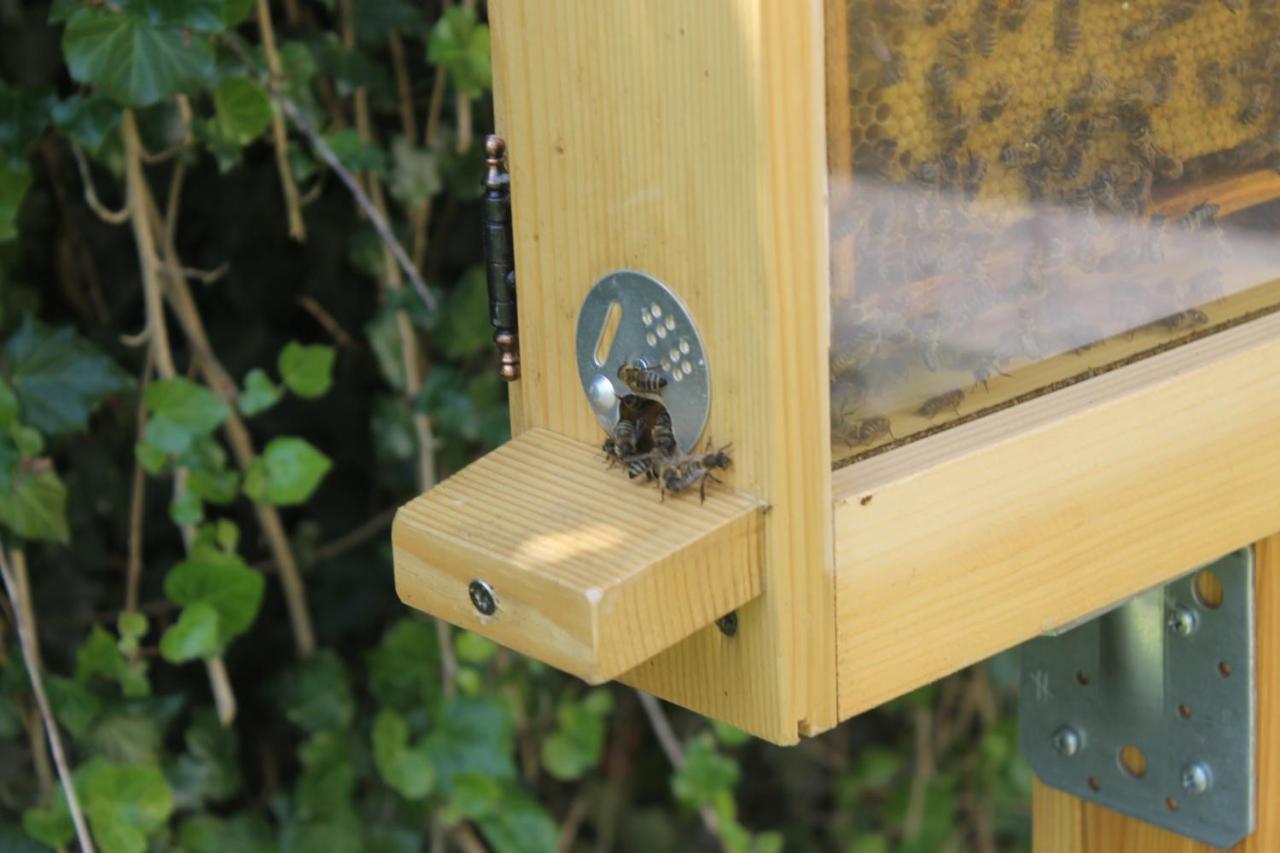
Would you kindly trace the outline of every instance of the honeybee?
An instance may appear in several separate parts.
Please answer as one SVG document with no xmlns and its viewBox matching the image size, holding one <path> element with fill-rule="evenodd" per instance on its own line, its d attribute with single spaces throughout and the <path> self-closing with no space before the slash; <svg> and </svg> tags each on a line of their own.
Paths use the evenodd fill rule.
<svg viewBox="0 0 1280 853">
<path fill-rule="evenodd" d="M 625 418 L 620 418 L 614 427 L 611 434 L 606 440 L 603 449 L 610 458 L 610 464 L 619 461 L 625 463 L 637 454 L 640 431 L 636 421 Z"/>
<path fill-rule="evenodd" d="M 1219 106 L 1225 101 L 1225 72 L 1221 63 L 1216 61 L 1203 63 L 1199 68 L 1197 76 L 1199 80 L 1206 104 L 1213 106 Z"/>
<path fill-rule="evenodd" d="M 941 43 L 940 54 L 941 59 L 947 63 L 956 78 L 963 79 L 967 78 L 969 69 L 968 62 L 968 56 L 970 49 L 970 39 L 968 33 L 961 31 L 951 31 Z"/>
<path fill-rule="evenodd" d="M 1162 106 L 1167 103 L 1172 94 L 1173 83 L 1176 78 L 1178 69 L 1176 57 L 1170 55 L 1166 55 L 1156 59 L 1152 66 L 1152 72 L 1154 79 L 1154 89 L 1155 95 L 1152 102 L 1154 106 Z"/>
<path fill-rule="evenodd" d="M 943 148 L 947 155 L 954 157 L 954 153 L 965 144 L 972 121 L 969 113 L 954 111 L 947 117 L 948 123 L 942 128 L 942 138 Z"/>
<path fill-rule="evenodd" d="M 1016 32 L 1022 27 L 1033 5 L 1033 0 L 1010 0 L 1004 12 L 1002 23 L 1005 30 L 1009 32 Z"/>
<path fill-rule="evenodd" d="M 1209 319 L 1205 312 L 1197 308 L 1192 308 L 1172 314 L 1157 321 L 1152 325 L 1169 332 L 1173 332 L 1200 326 L 1208 323 Z"/>
<path fill-rule="evenodd" d="M 926 80 L 935 109 L 946 109 L 952 99 L 953 91 L 953 77 L 949 68 L 942 61 L 935 61 L 926 72 Z"/>
<path fill-rule="evenodd" d="M 1073 113 L 1079 113 L 1087 111 L 1110 87 L 1110 80 L 1107 76 L 1089 73 L 1079 85 L 1070 94 L 1067 103 L 1067 111 Z"/>
<path fill-rule="evenodd" d="M 832 348 L 830 356 L 830 373 L 833 382 L 848 378 L 856 374 L 868 365 L 878 352 L 882 342 L 882 332 L 878 324 L 864 323 L 853 327 L 847 334 L 842 334 L 839 345 Z"/>
<path fill-rule="evenodd" d="M 1070 119 L 1065 111 L 1056 106 L 1046 110 L 1042 123 L 1042 131 L 1051 136 L 1061 139 L 1065 139 L 1070 131 Z"/>
<path fill-rule="evenodd" d="M 1055 13 L 1054 45 L 1058 52 L 1065 54 L 1073 54 L 1078 47 L 1080 39 L 1080 0 L 1059 0 Z"/>
<path fill-rule="evenodd" d="M 1194 16 L 1199 0 L 1170 0 L 1164 4 L 1158 15 L 1159 29 L 1165 29 L 1186 22 Z"/>
<path fill-rule="evenodd" d="M 659 413 L 656 417 L 650 432 L 652 443 L 656 451 L 666 455 L 674 455 L 677 451 L 678 446 L 674 435 L 670 414 L 664 411 Z"/>
<path fill-rule="evenodd" d="M 923 18 L 925 24 L 930 27 L 935 26 L 943 21 L 953 9 L 957 0 L 930 0 L 926 8 Z"/>
<path fill-rule="evenodd" d="M 717 451 L 711 451 L 658 465 L 655 474 L 659 484 L 661 499 L 665 499 L 665 493 L 679 494 L 695 484 L 699 485 L 700 502 L 705 502 L 706 486 L 708 480 L 716 484 L 723 482 L 712 472 L 716 470 L 726 470 L 731 464 L 731 459 L 727 452 L 729 445 Z"/>
<path fill-rule="evenodd" d="M 985 92 L 979 112 L 979 116 L 982 121 L 988 123 L 993 122 L 1002 115 L 1011 100 L 1014 91 L 1013 87 L 1003 81 L 998 80 L 992 83 Z"/>
<path fill-rule="evenodd" d="M 1178 221 L 1178 225 L 1189 231 L 1196 231 L 1214 222 L 1220 209 L 1219 205 L 1209 202 L 1203 202 L 1194 207 Z"/>
<path fill-rule="evenodd" d="M 966 195 L 969 199 L 973 199 L 979 191 L 988 171 L 988 165 L 986 159 L 971 152 L 968 166 L 965 172 L 964 185 Z"/>
<path fill-rule="evenodd" d="M 1000 162 L 1009 167 L 1028 166 L 1038 164 L 1041 159 L 1041 152 L 1039 146 L 1034 143 L 1028 142 L 1016 146 L 1012 143 L 1006 143 L 1001 150 L 1000 157 Z"/>
<path fill-rule="evenodd" d="M 1266 107 L 1271 97 L 1271 88 L 1267 83 L 1257 82 L 1248 87 L 1248 98 L 1245 104 L 1237 114 L 1237 119 L 1241 124 L 1250 125 L 1258 121 Z"/>
<path fill-rule="evenodd" d="M 1161 28 L 1161 19 L 1156 16 L 1149 16 L 1125 28 L 1123 32 L 1123 39 L 1133 43 L 1143 43 L 1149 40 L 1156 31 Z"/>
<path fill-rule="evenodd" d="M 1237 14 L 1243 10 L 1244 5 L 1242 0 L 1220 0 L 1222 6 L 1229 12 L 1233 14 Z"/>
<path fill-rule="evenodd" d="M 901 57 L 889 47 L 874 19 L 867 21 L 867 27 L 861 31 L 861 42 L 866 49 L 882 67 L 880 79 L 880 86 L 886 88 L 895 84 L 900 81 L 903 75 L 903 63 Z"/>
<path fill-rule="evenodd" d="M 931 397 L 923 402 L 916 412 L 920 416 L 932 419 L 947 410 L 951 410 L 955 415 L 959 416 L 959 408 L 965 397 L 964 391 L 957 388 Z"/>
<path fill-rule="evenodd" d="M 1084 156 L 1084 147 L 1079 144 L 1073 144 L 1068 147 L 1065 160 L 1060 171 L 1060 176 L 1064 182 L 1074 182 L 1079 176 L 1083 168 Z"/>
<path fill-rule="evenodd" d="M 871 416 L 858 420 L 852 424 L 850 432 L 854 447 L 868 444 L 887 436 L 892 439 L 896 439 L 892 431 L 890 418 L 883 416 Z"/>
<path fill-rule="evenodd" d="M 982 56 L 990 57 L 994 51 L 996 43 L 996 28 L 998 9 L 996 0 L 979 0 L 973 22 L 973 34 L 975 47 Z"/>
<path fill-rule="evenodd" d="M 997 356 L 993 354 L 978 358 L 972 370 L 972 374 L 975 380 L 974 387 L 980 384 L 989 392 L 989 381 L 993 374 L 998 374 L 1005 377 L 1011 376 L 999 366 Z"/>
<path fill-rule="evenodd" d="M 640 361 L 625 362 L 618 368 L 617 377 L 633 391 L 638 393 L 657 394 L 668 384 L 667 378 L 658 370 L 653 369 Z"/>
</svg>

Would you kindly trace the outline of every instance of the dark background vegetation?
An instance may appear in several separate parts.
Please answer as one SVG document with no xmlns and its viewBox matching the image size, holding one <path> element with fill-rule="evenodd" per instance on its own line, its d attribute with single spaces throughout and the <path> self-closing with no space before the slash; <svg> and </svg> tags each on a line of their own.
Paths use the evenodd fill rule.
<svg viewBox="0 0 1280 853">
<path fill-rule="evenodd" d="M 386 258 L 377 232 L 305 132 L 287 122 L 287 159 L 298 189 L 306 239 L 292 238 L 271 126 L 276 115 L 257 5 L 243 0 L 158 0 L 34 3 L 0 0 L 0 546 L 19 589 L 29 588 L 47 685 L 94 838 L 101 850 L 512 851 L 575 850 L 1013 850 L 1027 847 L 1029 773 L 1017 755 L 1009 659 L 970 669 L 791 749 L 779 749 L 667 705 L 655 716 L 625 687 L 596 690 L 459 631 L 445 632 L 399 605 L 391 583 L 389 514 L 433 476 L 443 477 L 507 437 L 504 389 L 496 378 L 479 265 L 478 142 L 491 124 L 483 6 L 402 0 L 294 0 L 270 5 L 283 69 L 274 82 L 385 210 L 439 305 L 433 312 Z M 0 850 L 74 848 L 72 825 L 49 760 L 16 631 L 23 606 L 11 593 L 0 615 Z M 149 326 L 137 220 L 156 237 L 171 223 L 176 243 L 155 249 L 160 296 L 190 290 L 213 352 L 201 353 L 174 307 L 164 315 L 176 377 L 158 376 L 156 341 L 131 338 Z M 141 174 L 165 221 L 148 223 L 126 191 L 125 121 L 135 120 L 150 161 Z M 314 650 L 296 642 L 280 581 L 281 546 L 296 559 L 316 637 Z M 239 472 L 224 429 L 237 417 L 273 466 Z M 235 596 L 178 591 L 173 567 L 194 564 Z M 211 691 L 218 684 L 235 695 L 235 720 L 220 724 Z M 286 436 L 306 441 L 310 455 L 273 457 L 271 443 Z M 288 539 L 273 541 L 259 524 L 262 507 L 279 514 Z M 88 197 L 73 148 L 83 152 L 97 197 Z M 653 730 L 669 723 L 676 737 L 665 752 Z M 139 536 L 130 542 L 130 509 L 141 501 Z M 210 378 L 216 362 L 237 385 L 229 390 Z M 127 580 L 131 558 L 141 569 L 134 602 Z M 132 218 L 106 223 L 88 202 Z M 406 345 L 421 381 L 404 377 Z M 225 663 L 223 680 L 206 661 Z"/>
</svg>

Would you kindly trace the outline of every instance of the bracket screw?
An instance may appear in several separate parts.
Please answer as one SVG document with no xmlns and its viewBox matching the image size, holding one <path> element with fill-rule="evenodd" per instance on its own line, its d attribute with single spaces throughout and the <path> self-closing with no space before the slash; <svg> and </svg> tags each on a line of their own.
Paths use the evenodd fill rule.
<svg viewBox="0 0 1280 853">
<path fill-rule="evenodd" d="M 1065 757 L 1072 757 L 1078 753 L 1082 744 L 1082 739 L 1078 731 L 1070 726 L 1063 726 L 1054 732 L 1051 741 L 1053 748 L 1061 755 Z"/>
<path fill-rule="evenodd" d="M 1198 625 L 1198 617 L 1195 611 L 1183 605 L 1176 605 L 1169 612 L 1167 619 L 1167 625 L 1172 632 L 1180 636 L 1188 636 L 1194 632 Z"/>
<path fill-rule="evenodd" d="M 1205 762 L 1195 761 L 1184 766 L 1181 771 L 1181 782 L 1183 789 L 1189 793 L 1196 794 L 1203 793 L 1209 789 L 1212 783 L 1212 770 Z"/>
<path fill-rule="evenodd" d="M 734 610 L 716 620 L 717 628 L 726 636 L 731 637 L 736 636 L 738 629 L 738 618 L 736 610 Z"/>
<path fill-rule="evenodd" d="M 471 602 L 477 611 L 484 616 L 492 616 L 497 610 L 497 599 L 491 586 L 486 581 L 475 579 L 469 583 L 468 591 Z"/>
</svg>

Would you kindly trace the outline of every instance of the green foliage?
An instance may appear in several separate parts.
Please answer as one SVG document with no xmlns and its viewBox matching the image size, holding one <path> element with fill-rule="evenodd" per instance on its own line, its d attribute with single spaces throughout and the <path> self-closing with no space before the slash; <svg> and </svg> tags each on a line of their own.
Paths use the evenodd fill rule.
<svg viewBox="0 0 1280 853">
<path fill-rule="evenodd" d="M 339 657 L 331 651 L 323 651 L 298 664 L 285 682 L 284 712 L 288 720 L 305 731 L 312 732 L 346 729 L 352 721 L 355 711 L 354 701 L 345 668 Z"/>
<path fill-rule="evenodd" d="M 428 48 L 428 59 L 448 69 L 452 81 L 461 93 L 469 97 L 479 97 L 491 84 L 488 26 L 478 22 L 474 11 L 467 6 L 456 6 L 446 10 L 431 32 Z"/>
<path fill-rule="evenodd" d="M 83 7 L 70 16 L 63 34 L 63 48 L 70 76 L 78 82 L 90 85 L 110 96 L 123 106 L 141 107 L 151 105 L 173 95 L 198 90 L 211 79 L 214 69 L 214 54 L 211 42 L 205 37 L 189 32 L 214 21 L 215 17 L 202 10 L 190 15 L 161 14 L 163 8 L 177 13 L 185 4 L 137 2 L 122 5 L 121 10 L 93 7 Z"/>
<path fill-rule="evenodd" d="M 241 413 L 247 416 L 252 416 L 267 410 L 277 403 L 281 397 L 281 392 L 262 368 L 254 368 L 245 376 L 244 385 L 244 391 L 239 395 L 237 403 Z"/>
<path fill-rule="evenodd" d="M 257 614 L 263 596 L 264 582 L 260 574 L 247 567 L 238 556 L 209 549 L 174 566 L 165 578 L 165 595 L 183 609 L 177 622 L 165 631 L 160 644 L 161 655 L 171 662 L 178 663 L 219 654 L 233 638 L 249 628 Z"/>
<path fill-rule="evenodd" d="M 314 399 L 323 396 L 329 389 L 332 383 L 332 371 L 336 353 L 332 347 L 321 345 L 303 345 L 295 341 L 285 346 L 279 356 L 278 369 L 284 383 L 294 394 L 305 399 Z"/>
<path fill-rule="evenodd" d="M 601 689 L 591 692 L 580 700 L 564 699 L 557 710 L 557 730 L 543 741 L 541 749 L 542 762 L 552 776 L 563 781 L 571 781 L 581 777 L 599 763 L 603 748 L 607 718 L 612 706 L 611 696 Z"/>
<path fill-rule="evenodd" d="M 173 809 L 172 794 L 160 770 L 152 766 L 135 766 L 118 764 L 96 757 L 75 771 L 75 788 L 95 840 L 103 853 L 144 853 L 148 838 L 165 825 Z M 47 807 L 28 810 L 23 816 L 24 829 L 34 838 L 55 847 L 63 847 L 74 838 L 74 829 L 65 797 L 59 793 Z"/>
<path fill-rule="evenodd" d="M 277 506 L 301 504 L 310 497 L 332 466 L 330 459 L 304 439 L 293 437 L 277 437 L 270 441 L 259 458 L 255 459 L 246 472 L 243 491 L 255 502 Z"/>
<path fill-rule="evenodd" d="M 187 451 L 195 440 L 210 435 L 230 413 L 229 407 L 215 394 L 204 386 L 183 377 L 156 381 L 148 386 L 144 393 L 144 402 L 151 416 L 146 429 L 146 444 L 169 454 L 178 454 Z"/>
<path fill-rule="evenodd" d="M 379 774 L 388 785 L 408 799 L 423 799 L 430 793 L 434 782 L 434 772 L 424 743 L 411 745 L 408 725 L 398 713 L 389 709 L 384 709 L 375 717 L 372 733 L 372 745 L 374 758 Z"/>
<path fill-rule="evenodd" d="M 269 96 L 259 83 L 251 77 L 239 76 L 228 76 L 219 83 L 214 93 L 215 113 L 219 129 L 223 138 L 241 147 L 248 144 L 264 133 L 271 123 L 273 112 L 272 104 Z"/>
</svg>

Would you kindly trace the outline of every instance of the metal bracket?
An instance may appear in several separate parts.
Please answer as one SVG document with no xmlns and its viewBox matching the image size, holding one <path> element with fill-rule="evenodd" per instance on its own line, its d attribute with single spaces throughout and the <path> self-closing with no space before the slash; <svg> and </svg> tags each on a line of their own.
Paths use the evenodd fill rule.
<svg viewBox="0 0 1280 853">
<path fill-rule="evenodd" d="M 1037 638 L 1022 646 L 1020 746 L 1039 778 L 1047 785 L 1223 850 L 1252 832 L 1256 821 L 1254 566 L 1252 549 L 1242 549 L 1165 586 L 1141 594 L 1118 608 L 1058 636 Z"/>
<path fill-rule="evenodd" d="M 693 451 L 709 417 L 710 376 L 702 341 L 690 314 L 672 290 L 662 282 L 642 272 L 623 270 L 610 273 L 598 281 L 587 294 L 580 309 L 576 333 L 576 356 L 581 382 L 594 415 L 610 435 L 619 418 L 621 398 L 637 393 L 620 381 L 618 371 L 624 364 L 638 362 L 661 372 L 668 381 L 658 393 L 636 395 L 661 401 L 671 418 L 674 438 L 685 452 Z"/>
</svg>

